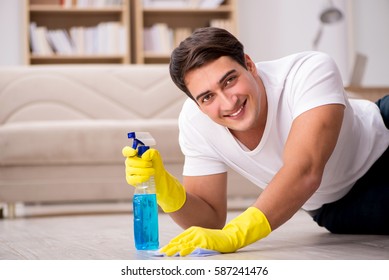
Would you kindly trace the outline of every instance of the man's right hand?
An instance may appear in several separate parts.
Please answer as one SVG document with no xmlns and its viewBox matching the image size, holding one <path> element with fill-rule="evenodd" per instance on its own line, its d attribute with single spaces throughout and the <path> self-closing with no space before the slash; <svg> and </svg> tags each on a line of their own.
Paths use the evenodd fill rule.
<svg viewBox="0 0 389 280">
<path fill-rule="evenodd" d="M 139 157 L 137 155 L 137 151 L 129 146 L 125 146 L 122 151 L 123 156 L 126 157 L 125 165 L 126 167 L 126 179 L 127 183 L 134 186 L 135 185 L 147 181 L 152 176 L 154 176 L 156 186 L 157 202 L 164 212 L 168 213 L 177 211 L 183 206 L 186 200 L 186 193 L 184 188 L 178 180 L 168 172 L 165 169 L 162 159 L 158 150 L 150 148 Z"/>
</svg>

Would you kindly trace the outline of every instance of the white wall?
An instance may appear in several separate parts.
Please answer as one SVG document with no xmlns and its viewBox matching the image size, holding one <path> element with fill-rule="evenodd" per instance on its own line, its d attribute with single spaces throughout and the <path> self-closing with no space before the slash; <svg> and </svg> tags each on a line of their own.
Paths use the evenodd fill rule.
<svg viewBox="0 0 389 280">
<path fill-rule="evenodd" d="M 348 34 L 349 23 L 349 13 L 347 5 L 347 0 L 335 0 L 334 3 L 344 14 L 344 19 L 340 22 L 328 25 L 320 25 L 319 15 L 323 8 L 328 4 L 327 0 L 279 0 L 275 1 L 261 0 L 246 0 L 238 2 L 239 33 L 239 37 L 246 47 L 246 52 L 256 61 L 278 58 L 293 53 L 302 51 L 313 50 L 313 41 L 320 27 L 322 26 L 322 36 L 319 44 L 317 50 L 325 52 L 331 55 L 336 61 L 346 83 L 349 76 L 349 71 L 351 62 L 347 52 L 350 47 Z"/>
<path fill-rule="evenodd" d="M 256 61 L 274 59 L 291 53 L 312 49 L 312 42 L 319 27 L 319 20 L 318 15 L 328 0 L 238 0 L 238 22 L 239 38 L 245 45 L 246 51 Z M 345 20 L 340 23 L 324 27 L 322 40 L 318 50 L 326 52 L 333 56 L 337 63 L 343 76 L 344 82 L 348 82 L 354 55 L 356 51 L 360 52 L 368 56 L 367 68 L 362 83 L 367 86 L 389 86 L 389 0 L 333 0 L 336 6 L 340 8 L 345 14 Z M 16 65 L 23 64 L 23 46 L 24 42 L 23 31 L 23 0 L 0 0 L 0 65 Z"/>
<path fill-rule="evenodd" d="M 23 22 L 24 18 L 23 13 L 23 4 L 24 0 L 0 0 L 0 36 L 1 40 L 0 47 L 0 65 L 20 65 L 24 63 L 24 51 L 23 47 L 25 42 L 23 36 Z"/>
<path fill-rule="evenodd" d="M 364 84 L 375 85 L 388 86 L 389 82 L 389 0 L 372 0 L 368 1 L 364 0 L 354 0 L 354 37 L 356 50 L 368 56 L 367 67 L 363 81 Z"/>
<path fill-rule="evenodd" d="M 238 21 L 239 39 L 245 44 L 247 53 L 255 60 L 265 60 L 277 58 L 291 53 L 308 50 L 312 50 L 312 42 L 319 27 L 319 14 L 322 8 L 327 4 L 327 0 L 238 0 Z M 368 61 L 362 85 L 369 86 L 389 86 L 389 0 L 333 0 L 334 5 L 344 11 L 345 19 L 340 23 L 324 26 L 322 39 L 318 50 L 329 53 L 335 59 L 342 74 L 344 82 L 348 84 L 356 51 L 368 55 Z"/>
</svg>

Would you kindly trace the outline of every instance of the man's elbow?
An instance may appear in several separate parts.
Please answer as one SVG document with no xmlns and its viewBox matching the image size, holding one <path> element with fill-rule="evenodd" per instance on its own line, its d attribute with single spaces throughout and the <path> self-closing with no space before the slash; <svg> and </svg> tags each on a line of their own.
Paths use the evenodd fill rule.
<svg viewBox="0 0 389 280">
<path fill-rule="evenodd" d="M 305 174 L 303 177 L 303 185 L 306 191 L 311 195 L 315 193 L 320 186 L 322 180 L 323 174 L 323 172 L 312 172 Z"/>
</svg>

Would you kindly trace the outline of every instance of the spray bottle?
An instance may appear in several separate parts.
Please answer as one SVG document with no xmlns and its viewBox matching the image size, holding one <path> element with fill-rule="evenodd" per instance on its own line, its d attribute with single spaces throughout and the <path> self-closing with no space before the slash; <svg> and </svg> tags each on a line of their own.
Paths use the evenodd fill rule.
<svg viewBox="0 0 389 280">
<path fill-rule="evenodd" d="M 152 175 L 148 181 L 138 184 L 135 187 L 133 199 L 134 231 L 134 236 L 135 246 L 137 250 L 157 250 L 159 246 L 158 225 L 158 207 L 156 197 L 154 178 Z M 137 149 L 139 158 L 140 156 L 149 149 L 149 146 L 144 144 L 145 143 L 152 145 L 156 143 L 149 133 L 137 133 L 140 140 L 136 137 L 135 132 L 128 133 L 128 138 L 133 139 L 133 143 L 132 148 Z"/>
</svg>

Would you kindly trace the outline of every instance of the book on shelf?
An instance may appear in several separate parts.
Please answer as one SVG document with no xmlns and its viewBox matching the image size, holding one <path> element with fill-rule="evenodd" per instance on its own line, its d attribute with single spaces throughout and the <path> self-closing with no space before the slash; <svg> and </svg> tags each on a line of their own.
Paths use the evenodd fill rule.
<svg viewBox="0 0 389 280">
<path fill-rule="evenodd" d="M 65 8 L 77 7 L 80 8 L 90 8 L 109 7 L 113 7 L 120 6 L 123 4 L 123 0 L 61 0 L 61 6 Z"/>
<path fill-rule="evenodd" d="M 225 0 L 143 0 L 143 7 L 148 8 L 167 8 L 165 9 L 172 8 L 197 8 L 210 9 L 219 7 L 223 2 Z"/>
<path fill-rule="evenodd" d="M 74 46 L 69 37 L 66 30 L 60 29 L 56 29 L 58 30 L 50 30 L 49 29 L 47 38 L 51 46 L 53 51 L 57 54 L 62 55 L 73 55 L 74 53 Z"/>
<path fill-rule="evenodd" d="M 72 0 L 60 0 L 60 5 L 64 8 L 71 8 L 72 6 Z"/>
<path fill-rule="evenodd" d="M 200 2 L 198 7 L 200 8 L 204 8 L 211 9 L 219 7 L 224 1 L 225 0 L 204 0 L 200 1 Z"/>
<path fill-rule="evenodd" d="M 59 29 L 49 30 L 45 27 L 38 27 L 33 21 L 30 25 L 30 43 L 32 55 L 51 55 L 55 54 L 62 55 L 122 55 L 126 53 L 127 39 L 126 30 L 124 26 L 117 22 L 104 22 L 92 27 L 71 27 L 68 31 L 64 29 Z"/>
<path fill-rule="evenodd" d="M 191 35 L 192 31 L 192 29 L 191 28 L 181 27 L 179 28 L 175 28 L 174 31 L 174 42 L 173 46 L 176 47 L 184 40 Z"/>
<path fill-rule="evenodd" d="M 144 50 L 150 53 L 167 54 L 171 51 L 172 47 L 172 29 L 168 27 L 167 23 L 157 23 L 149 27 L 144 28 Z"/>
<path fill-rule="evenodd" d="M 39 45 L 36 30 L 37 25 L 35 22 L 31 22 L 29 26 L 29 41 L 31 52 L 32 54 L 36 54 L 39 53 Z"/>
<path fill-rule="evenodd" d="M 30 45 L 32 54 L 37 55 L 52 55 L 53 51 L 47 39 L 47 37 L 48 31 L 46 27 L 40 26 L 38 27 L 34 22 L 30 24 Z"/>
<path fill-rule="evenodd" d="M 77 55 L 83 55 L 87 53 L 85 51 L 86 47 L 86 40 L 85 29 L 84 27 L 80 27 L 74 26 L 69 29 L 69 34 L 72 41 L 75 42 L 74 45 L 74 53 Z"/>
<path fill-rule="evenodd" d="M 152 26 L 144 28 L 144 51 L 150 54 L 150 53 L 164 55 L 169 55 L 173 49 L 182 41 L 191 34 L 192 31 L 191 28 L 179 27 L 181 28 L 169 28 L 166 23 L 157 23 Z"/>
<path fill-rule="evenodd" d="M 143 7 L 148 8 L 186 8 L 188 4 L 188 0 L 143 0 Z"/>
<path fill-rule="evenodd" d="M 231 20 L 227 19 L 212 19 L 210 22 L 210 26 L 213 27 L 215 27 L 222 28 L 231 32 L 233 32 L 233 24 Z"/>
</svg>

